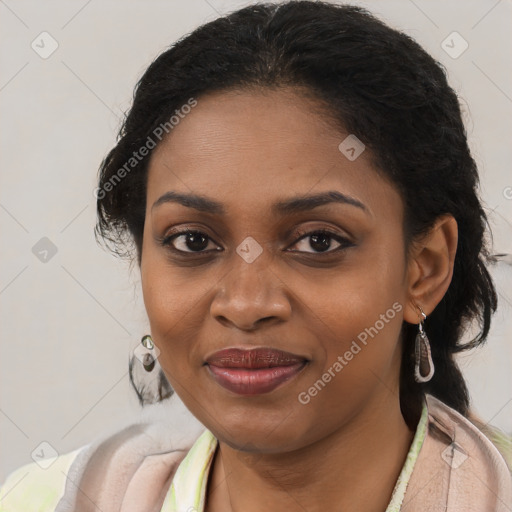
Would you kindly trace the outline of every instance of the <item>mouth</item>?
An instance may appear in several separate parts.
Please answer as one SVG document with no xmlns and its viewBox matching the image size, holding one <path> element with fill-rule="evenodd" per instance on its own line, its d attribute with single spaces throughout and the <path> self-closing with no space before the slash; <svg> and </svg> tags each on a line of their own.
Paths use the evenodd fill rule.
<svg viewBox="0 0 512 512">
<path fill-rule="evenodd" d="M 206 359 L 205 364 L 210 374 L 217 383 L 226 389 L 240 395 L 257 395 L 271 392 L 282 384 L 297 376 L 307 364 L 308 360 L 302 356 L 279 350 L 268 348 L 245 349 L 229 348 L 215 353 Z"/>
</svg>

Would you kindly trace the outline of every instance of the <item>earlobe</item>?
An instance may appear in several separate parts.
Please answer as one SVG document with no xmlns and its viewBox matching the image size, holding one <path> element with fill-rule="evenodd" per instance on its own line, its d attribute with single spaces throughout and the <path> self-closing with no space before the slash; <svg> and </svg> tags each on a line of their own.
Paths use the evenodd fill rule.
<svg viewBox="0 0 512 512">
<path fill-rule="evenodd" d="M 415 324 L 419 323 L 418 306 L 422 308 L 428 317 L 448 290 L 452 278 L 458 238 L 457 222 L 452 215 L 443 215 L 437 219 L 431 230 L 419 240 L 415 242 L 408 267 L 408 303 L 404 309 L 404 321 Z"/>
</svg>

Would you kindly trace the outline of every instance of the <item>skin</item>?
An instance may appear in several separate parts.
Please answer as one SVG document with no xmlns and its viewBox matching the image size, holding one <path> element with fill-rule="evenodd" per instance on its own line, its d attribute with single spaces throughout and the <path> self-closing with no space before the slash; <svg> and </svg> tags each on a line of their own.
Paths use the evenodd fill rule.
<svg viewBox="0 0 512 512">
<path fill-rule="evenodd" d="M 419 323 L 418 304 L 428 316 L 446 292 L 451 279 L 457 242 L 457 225 L 451 216 L 440 217 L 429 234 L 414 243 L 406 259 L 403 234 L 403 202 L 396 188 L 375 171 L 369 149 L 352 162 L 337 149 L 347 135 L 327 121 L 313 100 L 290 88 L 277 90 L 225 91 L 201 96 L 197 105 L 153 152 L 148 171 L 147 204 L 141 263 L 142 288 L 153 339 L 160 352 L 159 360 L 170 382 L 187 407 L 219 440 L 208 481 L 206 511 L 306 510 L 383 511 L 387 506 L 413 437 L 402 416 L 399 403 L 400 329 L 403 321 Z M 214 381 L 204 365 L 205 358 L 216 351 L 231 346 L 246 347 L 265 346 L 293 352 L 310 360 L 302 372 L 270 393 L 246 397 L 229 392 Z M 310 388 L 348 350 L 358 335 L 377 321 L 396 302 L 402 309 L 305 405 L 297 397 Z M 309 210 L 282 214 L 270 209 L 275 202 L 334 190 L 360 202 L 365 208 L 335 201 Z M 222 204 L 226 213 L 208 213 L 174 202 L 153 203 L 169 191 L 204 196 Z M 164 245 L 161 240 L 176 230 L 196 229 L 208 236 L 201 253 L 182 236 Z M 235 250 L 248 235 L 256 240 L 263 252 L 249 264 Z M 322 252 L 310 235 L 323 228 L 347 241 L 327 237 L 327 252 Z"/>
</svg>

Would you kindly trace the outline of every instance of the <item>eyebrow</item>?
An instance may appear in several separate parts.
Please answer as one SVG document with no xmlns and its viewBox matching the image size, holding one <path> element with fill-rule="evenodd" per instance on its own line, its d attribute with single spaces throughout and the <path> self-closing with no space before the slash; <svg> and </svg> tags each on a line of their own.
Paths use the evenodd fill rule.
<svg viewBox="0 0 512 512">
<path fill-rule="evenodd" d="M 358 200 L 352 197 L 337 191 L 329 191 L 312 195 L 304 195 L 277 202 L 271 208 L 272 213 L 281 215 L 297 213 L 310 210 L 331 203 L 338 203 L 352 205 L 368 213 L 370 212 L 365 205 Z M 167 203 L 177 203 L 187 207 L 195 209 L 202 212 L 221 215 L 227 213 L 222 203 L 206 197 L 194 194 L 187 194 L 169 191 L 156 200 L 152 206 L 152 210 L 161 205 Z"/>
</svg>

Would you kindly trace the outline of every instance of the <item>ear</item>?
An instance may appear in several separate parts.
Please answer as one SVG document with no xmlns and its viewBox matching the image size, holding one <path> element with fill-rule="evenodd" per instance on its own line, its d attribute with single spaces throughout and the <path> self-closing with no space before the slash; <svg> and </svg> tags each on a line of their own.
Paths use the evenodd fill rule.
<svg viewBox="0 0 512 512">
<path fill-rule="evenodd" d="M 419 311 L 416 306 L 420 306 L 426 315 L 428 317 L 442 299 L 449 287 L 452 277 L 458 238 L 458 229 L 456 219 L 451 215 L 443 215 L 438 218 L 429 232 L 418 240 L 412 242 L 413 247 L 410 253 L 407 269 L 407 286 L 408 300 L 404 312 L 404 320 L 413 324 L 418 324 L 420 319 Z"/>
</svg>

